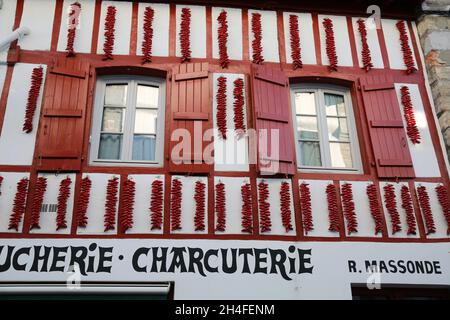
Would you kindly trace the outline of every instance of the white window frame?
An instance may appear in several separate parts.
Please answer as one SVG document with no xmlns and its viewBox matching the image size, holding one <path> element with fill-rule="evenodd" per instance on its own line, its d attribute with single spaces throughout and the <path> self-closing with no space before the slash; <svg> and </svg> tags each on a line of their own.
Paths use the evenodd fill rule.
<svg viewBox="0 0 450 320">
<path fill-rule="evenodd" d="M 351 173 L 358 174 L 362 173 L 361 157 L 355 120 L 350 92 L 349 88 L 328 84 L 303 83 L 299 84 L 291 85 L 292 116 L 295 141 L 295 146 L 297 158 L 298 170 L 309 172 L 332 173 Z M 324 94 L 327 93 L 344 96 L 344 102 L 346 111 L 349 136 L 350 147 L 353 165 L 353 168 L 340 168 L 331 166 L 330 146 L 330 142 L 328 138 L 327 119 L 326 115 Z M 319 140 L 321 158 L 322 166 L 303 166 L 300 162 L 300 149 L 298 145 L 300 138 L 297 128 L 297 119 L 295 94 L 302 92 L 314 92 L 316 105 L 316 114 L 318 126 Z"/>
<path fill-rule="evenodd" d="M 102 76 L 97 79 L 96 88 L 96 93 L 94 103 L 93 117 L 90 141 L 90 165 L 109 166 L 113 165 L 128 166 L 163 167 L 164 145 L 165 107 L 165 99 L 166 91 L 165 79 L 160 78 L 141 76 L 126 75 L 122 76 Z M 132 160 L 132 136 L 134 133 L 134 129 L 136 110 L 137 84 L 153 86 L 157 86 L 159 89 L 156 138 L 155 153 L 155 160 L 150 161 L 142 160 Z M 124 84 L 128 83 L 125 117 L 123 131 L 123 138 L 121 155 L 122 159 L 115 160 L 107 159 L 98 159 L 99 148 L 106 86 L 110 84 Z"/>
</svg>

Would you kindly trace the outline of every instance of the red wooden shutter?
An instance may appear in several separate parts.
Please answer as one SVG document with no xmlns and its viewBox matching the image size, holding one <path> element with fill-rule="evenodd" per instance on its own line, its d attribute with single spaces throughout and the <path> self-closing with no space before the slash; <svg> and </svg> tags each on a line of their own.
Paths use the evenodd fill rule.
<svg viewBox="0 0 450 320">
<path fill-rule="evenodd" d="M 403 124 L 400 108 L 395 90 L 393 79 L 383 75 L 378 76 L 368 76 L 360 79 L 360 86 L 362 93 L 368 125 L 378 173 L 379 177 L 386 178 L 410 178 L 415 177 L 412 161 Z"/>
<path fill-rule="evenodd" d="M 293 132 L 291 117 L 289 86 L 287 78 L 282 71 L 265 65 L 253 65 L 251 81 L 252 85 L 254 117 L 255 127 L 259 135 L 263 129 L 267 129 L 267 136 L 268 142 L 266 148 L 267 152 L 261 153 L 262 146 L 263 141 L 258 137 L 258 168 L 261 173 L 295 174 L 296 168 Z M 270 130 L 279 129 L 279 156 L 271 155 L 271 145 L 278 142 L 272 142 Z"/>
<path fill-rule="evenodd" d="M 202 63 L 189 63 L 181 64 L 174 68 L 172 75 L 172 90 L 170 109 L 170 122 L 171 128 L 170 133 L 177 129 L 185 129 L 190 132 L 191 138 L 191 150 L 183 150 L 180 155 L 184 160 L 189 160 L 192 164 L 180 164 L 174 163 L 178 159 L 172 159 L 172 150 L 179 142 L 170 140 L 170 171 L 175 172 L 206 172 L 210 170 L 211 166 L 206 164 L 203 158 L 203 151 L 210 142 L 203 141 L 203 133 L 208 129 L 212 129 L 211 104 L 211 91 L 208 67 L 208 63 Z M 201 131 L 195 132 L 194 127 L 201 127 Z M 196 144 L 201 145 L 201 148 L 193 149 Z"/>
<path fill-rule="evenodd" d="M 40 133 L 38 139 L 38 148 L 36 156 L 36 161 L 38 169 L 56 171 L 60 170 L 71 171 L 77 171 L 81 169 L 84 123 L 88 92 L 89 64 L 73 59 L 63 58 L 50 68 L 46 83 L 43 105 L 42 118 L 40 122 Z"/>
</svg>

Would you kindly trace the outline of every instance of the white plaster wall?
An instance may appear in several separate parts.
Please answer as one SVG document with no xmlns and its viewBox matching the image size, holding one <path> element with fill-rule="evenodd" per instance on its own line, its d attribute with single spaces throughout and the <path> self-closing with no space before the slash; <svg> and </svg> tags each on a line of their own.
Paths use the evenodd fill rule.
<svg viewBox="0 0 450 320">
<path fill-rule="evenodd" d="M 13 28 L 17 3 L 17 0 L 6 0 L 8 1 L 3 1 L 3 5 L 0 11 L 0 39 L 4 39 L 7 35 L 11 33 Z M 9 46 L 4 48 L 4 50 L 0 52 L 0 62 L 6 62 L 7 54 Z"/>
<path fill-rule="evenodd" d="M 236 79 L 241 78 L 244 80 L 244 99 L 245 103 L 243 107 L 244 111 L 244 122 L 248 128 L 247 122 L 246 85 L 246 79 L 244 74 L 227 74 L 215 73 L 213 79 L 213 125 L 215 130 L 214 137 L 214 167 L 216 171 L 249 171 L 248 139 L 247 137 L 237 138 L 234 132 L 234 110 L 233 106 L 234 100 L 233 90 L 234 86 L 233 83 Z M 227 90 L 226 94 L 227 98 L 227 104 L 226 108 L 227 118 L 227 139 L 225 140 L 219 137 L 217 126 L 217 101 L 216 96 L 218 88 L 217 79 L 222 76 L 226 77 L 227 81 Z"/>
<path fill-rule="evenodd" d="M 81 5 L 81 10 L 79 18 L 79 23 L 76 32 L 74 47 L 75 52 L 84 53 L 90 53 L 91 49 L 93 26 L 94 15 L 95 7 L 95 0 L 77 0 Z M 67 41 L 67 33 L 69 20 L 68 18 L 71 11 L 71 4 L 75 2 L 72 0 L 64 0 L 62 16 L 57 51 L 66 51 Z"/>
<path fill-rule="evenodd" d="M 380 191 L 383 204 L 383 208 L 385 219 L 387 225 L 389 237 L 396 238 L 418 238 L 420 237 L 418 225 L 416 225 L 416 235 L 407 235 L 408 227 L 405 210 L 402 208 L 401 189 L 403 185 L 408 186 L 408 183 L 404 182 L 395 183 L 389 182 L 380 182 Z M 394 187 L 396 198 L 396 207 L 398 212 L 399 212 L 402 230 L 393 234 L 392 231 L 392 225 L 390 216 L 388 211 L 386 207 L 384 190 L 383 187 L 388 184 L 392 184 Z M 412 197 L 414 196 L 413 193 L 414 190 L 410 190 L 411 196 Z"/>
<path fill-rule="evenodd" d="M 269 194 L 268 201 L 270 205 L 269 209 L 271 222 L 272 224 L 271 231 L 267 232 L 261 233 L 261 235 L 296 235 L 296 224 L 294 207 L 293 202 L 293 198 L 292 185 L 290 180 L 286 179 L 257 179 L 257 185 L 263 180 L 268 184 Z M 282 223 L 282 219 L 280 207 L 280 188 L 282 182 L 288 182 L 290 186 L 291 206 L 291 224 L 293 229 L 288 232 L 287 233 Z M 259 193 L 257 190 L 258 194 L 258 200 L 259 198 Z M 258 212 L 259 210 L 259 204 L 258 206 Z"/>
<path fill-rule="evenodd" d="M 425 236 L 428 238 L 450 238 L 450 235 L 447 235 L 447 223 L 440 204 L 438 200 L 436 192 L 434 188 L 440 184 L 435 183 L 415 182 L 416 188 L 420 186 L 425 186 L 430 199 L 430 205 L 433 218 L 435 225 L 436 232 Z M 425 219 L 422 213 L 422 218 L 425 224 Z M 425 233 L 427 230 L 425 225 Z"/>
<path fill-rule="evenodd" d="M 228 30 L 228 37 L 227 50 L 229 59 L 234 60 L 242 60 L 243 51 L 242 42 L 243 44 L 242 33 L 242 10 L 237 8 L 232 8 L 212 7 L 212 21 L 213 53 L 213 58 L 219 59 L 219 50 L 217 37 L 218 33 L 218 29 L 219 25 L 217 19 L 220 13 L 224 10 L 227 12 Z"/>
<path fill-rule="evenodd" d="M 16 194 L 17 188 L 17 183 L 23 178 L 29 179 L 29 173 L 25 172 L 1 172 L 0 176 L 4 178 L 0 188 L 0 232 L 9 232 L 14 233 L 21 232 L 23 227 L 24 216 L 19 225 L 18 231 L 14 230 L 8 230 L 9 222 L 13 207 L 14 199 Z"/>
<path fill-rule="evenodd" d="M 250 183 L 250 179 L 247 177 L 218 177 L 216 176 L 214 180 L 216 186 L 220 182 L 224 183 L 225 187 L 226 228 L 224 232 L 219 231 L 215 231 L 215 233 L 220 234 L 242 234 L 242 203 L 241 186 L 247 183 Z M 215 211 L 215 228 L 217 225 L 217 214 Z"/>
<path fill-rule="evenodd" d="M 41 234 L 70 234 L 71 230 L 74 202 L 74 191 L 76 179 L 76 174 L 61 174 L 57 175 L 53 174 L 46 174 L 40 173 L 38 177 L 45 177 L 47 180 L 47 188 L 44 195 L 43 204 L 57 204 L 58 202 L 59 188 L 61 181 L 68 177 L 72 180 L 70 187 L 70 194 L 67 202 L 66 223 L 68 228 L 57 230 L 57 225 L 56 220 L 57 216 L 57 212 L 41 212 L 39 221 L 40 229 L 36 229 L 30 230 L 30 233 Z"/>
<path fill-rule="evenodd" d="M 176 56 L 181 57 L 181 49 L 179 36 L 181 20 L 181 12 L 183 8 L 191 8 L 190 40 L 191 58 L 206 58 L 206 8 L 203 6 L 181 5 L 176 5 Z"/>
<path fill-rule="evenodd" d="M 115 229 L 105 232 L 104 221 L 106 194 L 108 180 L 116 176 L 119 178 L 118 192 L 117 196 L 119 202 L 120 188 L 120 175 L 97 173 L 84 173 L 83 178 L 88 175 L 92 183 L 90 195 L 90 199 L 86 214 L 88 219 L 87 226 L 84 228 L 77 228 L 77 234 L 116 234 L 118 226 L 118 215 L 116 210 L 116 222 Z M 118 204 L 117 209 L 118 211 Z"/>
<path fill-rule="evenodd" d="M 134 234 L 161 234 L 163 231 L 163 223 L 160 230 L 151 230 L 151 213 L 150 209 L 152 189 L 152 185 L 153 181 L 158 180 L 163 181 L 163 193 L 164 191 L 164 175 L 129 175 L 128 178 L 133 180 L 136 184 L 135 185 L 135 198 L 133 214 L 133 227 L 127 230 L 127 233 Z M 163 195 L 163 217 L 164 215 L 164 193 Z"/>
<path fill-rule="evenodd" d="M 315 48 L 313 28 L 312 23 L 312 15 L 309 13 L 303 13 L 283 12 L 284 29 L 285 39 L 286 59 L 287 63 L 292 63 L 291 52 L 292 52 L 291 47 L 290 41 L 291 37 L 290 34 L 289 15 L 295 15 L 298 17 L 299 31 L 301 54 L 301 59 L 304 64 L 309 64 L 313 65 L 317 64 L 315 52 Z"/>
<path fill-rule="evenodd" d="M 311 205 L 314 228 L 315 229 L 307 233 L 309 234 L 304 233 L 305 236 L 320 237 L 339 237 L 341 233 L 337 232 L 333 232 L 329 231 L 329 216 L 327 196 L 326 191 L 326 187 L 333 182 L 330 180 L 300 180 L 299 185 L 304 182 L 309 184 L 309 188 L 311 193 Z"/>
<path fill-rule="evenodd" d="M 105 18 L 107 13 L 107 9 L 109 5 L 115 6 L 117 10 L 116 14 L 115 33 L 115 38 L 114 45 L 113 54 L 122 55 L 128 55 L 130 47 L 131 24 L 132 16 L 132 3 L 130 2 L 107 1 L 103 1 L 101 7 L 100 25 L 99 32 L 97 50 L 97 54 L 103 54 L 104 34 L 104 30 Z"/>
<path fill-rule="evenodd" d="M 169 56 L 169 33 L 170 11 L 170 7 L 168 4 L 146 3 L 139 3 L 138 22 L 137 45 L 137 49 L 136 51 L 138 55 L 142 55 L 142 45 L 144 33 L 143 30 L 144 20 L 144 16 L 145 8 L 149 6 L 153 8 L 154 12 L 154 17 L 152 26 L 153 30 L 152 52 L 152 56 Z"/>
<path fill-rule="evenodd" d="M 342 193 L 342 185 L 349 182 L 352 186 L 353 196 L 353 200 L 355 205 L 355 209 L 356 219 L 358 224 L 357 229 L 358 231 L 354 233 L 348 234 L 347 229 L 347 221 L 344 216 L 345 225 L 346 236 L 356 237 L 360 236 L 364 237 L 382 237 L 381 233 L 379 233 L 375 236 L 375 223 L 372 216 L 370 212 L 369 200 L 366 191 L 367 186 L 373 182 L 370 181 L 341 181 L 340 184 Z"/>
<path fill-rule="evenodd" d="M 348 30 L 347 21 L 345 16 L 319 15 L 318 17 L 320 38 L 321 42 L 321 47 L 322 65 L 329 65 L 329 62 L 326 51 L 326 40 L 325 33 L 323 25 L 323 18 L 329 18 L 332 20 L 335 40 L 336 52 L 338 59 L 338 66 L 353 66 L 353 63 Z"/>
<path fill-rule="evenodd" d="M 183 176 L 172 176 L 172 180 L 178 178 L 182 183 L 182 191 L 181 214 L 181 230 L 171 230 L 171 233 L 194 234 L 208 233 L 208 182 L 207 177 Z M 195 226 L 194 222 L 196 203 L 194 199 L 195 191 L 195 183 L 198 181 L 202 181 L 205 185 L 205 231 L 195 231 Z"/>
<path fill-rule="evenodd" d="M 39 96 L 33 121 L 33 131 L 30 133 L 24 133 L 22 130 L 24 120 L 29 88 L 31 84 L 31 77 L 33 68 L 40 66 L 36 64 L 17 63 L 14 68 L 9 92 L 4 120 L 0 138 L 0 165 L 31 165 L 32 163 L 36 137 L 38 127 L 43 91 L 45 84 L 46 65 L 42 65 L 44 74 L 43 82 L 41 87 L 41 91 Z"/>
<path fill-rule="evenodd" d="M 370 29 L 366 22 L 367 38 L 367 42 L 371 53 L 372 63 L 374 68 L 384 68 L 384 66 L 378 37 L 377 28 Z M 353 17 L 352 22 L 355 39 L 356 47 L 358 56 L 359 66 L 363 67 L 361 51 L 362 50 L 361 37 L 358 29 L 358 25 L 357 21 L 360 19 L 367 20 L 366 18 L 358 17 Z"/>
<path fill-rule="evenodd" d="M 382 26 L 389 60 L 390 68 L 393 69 L 405 70 L 406 68 L 403 58 L 403 53 L 401 49 L 401 44 L 399 38 L 400 38 L 400 34 L 396 26 L 398 20 L 388 19 L 382 19 Z M 409 45 L 412 51 L 413 58 L 415 62 L 415 66 L 417 66 L 417 63 L 412 44 L 411 39 L 411 34 L 409 33 L 409 29 L 405 21 L 406 31 L 409 41 Z"/>
<path fill-rule="evenodd" d="M 269 62 L 279 62 L 279 52 L 277 20 L 277 16 L 275 11 L 248 10 L 249 36 L 249 48 L 250 60 L 252 60 L 253 51 L 252 46 L 252 42 L 254 38 L 251 25 L 252 13 L 261 13 L 261 25 L 262 39 L 261 43 L 262 47 L 262 54 L 264 61 Z"/>
<path fill-rule="evenodd" d="M 20 25 L 24 27 L 28 27 L 31 30 L 30 34 L 19 40 L 18 45 L 25 50 L 50 50 L 55 10 L 55 6 L 56 2 L 52 0 L 25 0 L 24 3 L 23 12 Z"/>
</svg>

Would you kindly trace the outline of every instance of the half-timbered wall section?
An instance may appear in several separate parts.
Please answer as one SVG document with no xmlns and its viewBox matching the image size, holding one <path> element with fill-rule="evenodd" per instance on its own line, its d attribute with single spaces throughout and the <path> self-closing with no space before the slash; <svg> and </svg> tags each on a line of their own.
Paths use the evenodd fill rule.
<svg viewBox="0 0 450 320">
<path fill-rule="evenodd" d="M 417 40 L 416 23 L 401 18 L 383 18 L 378 29 L 364 17 L 301 11 L 124 1 L 80 0 L 7 0 L 0 9 L 0 40 L 21 26 L 31 31 L 0 53 L 0 238 L 71 237 L 285 240 L 419 242 L 449 242 L 450 227 L 448 166 L 445 160 Z"/>
</svg>

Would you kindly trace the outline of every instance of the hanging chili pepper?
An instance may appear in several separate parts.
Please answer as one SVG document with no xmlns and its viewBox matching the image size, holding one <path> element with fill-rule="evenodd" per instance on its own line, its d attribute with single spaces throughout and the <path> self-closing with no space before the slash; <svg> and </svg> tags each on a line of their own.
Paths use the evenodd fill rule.
<svg viewBox="0 0 450 320">
<path fill-rule="evenodd" d="M 86 227 L 88 222 L 87 211 L 89 204 L 90 198 L 90 194 L 92 183 L 89 177 L 87 175 L 86 177 L 82 179 L 81 183 L 80 194 L 78 198 L 77 205 L 76 216 L 77 222 L 77 226 L 85 228 Z"/>
<path fill-rule="evenodd" d="M 133 227 L 133 212 L 134 208 L 136 183 L 131 179 L 124 180 L 121 203 L 122 201 L 121 211 L 122 211 L 120 216 L 121 220 L 121 224 L 123 228 L 124 232 Z"/>
<path fill-rule="evenodd" d="M 115 32 L 116 14 L 117 10 L 115 6 L 107 6 L 107 13 L 105 18 L 104 29 L 104 42 L 103 49 L 104 53 L 103 60 L 108 60 L 113 59 L 113 54 L 115 38 Z"/>
<path fill-rule="evenodd" d="M 370 49 L 368 45 L 367 38 L 367 33 L 365 21 L 362 19 L 358 19 L 357 24 L 358 22 L 358 29 L 360 34 L 361 40 L 361 47 L 362 45 L 361 53 L 363 65 L 363 69 L 367 72 L 373 67 Z"/>
<path fill-rule="evenodd" d="M 57 208 L 57 213 L 56 220 L 57 230 L 63 229 L 67 228 L 66 213 L 67 215 L 67 202 L 69 198 L 70 194 L 71 187 L 72 181 L 69 176 L 60 182 L 59 190 L 59 194 L 57 200 L 58 201 Z"/>
<path fill-rule="evenodd" d="M 217 231 L 219 231 L 224 232 L 226 228 L 226 209 L 225 188 L 225 184 L 221 182 L 220 182 L 216 184 L 215 189 L 215 209 L 217 216 L 216 232 Z"/>
<path fill-rule="evenodd" d="M 250 183 L 246 183 L 241 186 L 242 209 L 242 220 L 241 224 L 242 228 L 242 232 L 251 233 L 253 232 L 253 223 L 252 206 L 252 202 L 251 187 Z"/>
<path fill-rule="evenodd" d="M 368 197 L 370 210 L 372 216 L 375 224 L 375 235 L 382 232 L 383 227 L 382 226 L 382 216 L 380 208 L 380 204 L 378 198 L 378 193 L 375 184 L 372 183 L 367 186 L 366 191 Z"/>
<path fill-rule="evenodd" d="M 10 216 L 8 229 L 10 230 L 13 229 L 17 231 L 19 230 L 19 226 L 25 213 L 27 193 L 28 193 L 28 188 L 29 180 L 26 178 L 22 178 L 17 184 L 17 189 L 13 203 L 12 212 Z"/>
<path fill-rule="evenodd" d="M 226 77 L 222 76 L 217 78 L 217 85 L 218 87 L 216 95 L 217 110 L 216 115 L 219 138 L 226 140 L 227 138 L 226 134 L 227 132 L 227 115 L 226 111 L 227 107 L 227 98 L 226 94 L 227 86 L 227 81 Z"/>
<path fill-rule="evenodd" d="M 444 185 L 440 184 L 435 187 L 435 192 L 436 190 L 437 197 L 442 209 L 443 214 L 447 223 L 447 235 L 449 235 L 450 233 L 450 203 L 447 189 Z"/>
<path fill-rule="evenodd" d="M 1 176 L 0 177 L 0 196 L 2 194 L 1 189 L 4 178 Z"/>
<path fill-rule="evenodd" d="M 244 120 L 244 93 L 243 95 L 244 87 L 244 82 L 242 78 L 238 78 L 233 82 L 234 86 L 233 92 L 234 100 L 233 106 L 234 114 L 234 119 L 235 132 L 238 138 L 238 139 L 245 135 L 246 131 L 246 126 Z"/>
<path fill-rule="evenodd" d="M 253 59 L 253 63 L 258 64 L 264 63 L 264 59 L 262 55 L 262 35 L 261 18 L 261 14 L 259 13 L 252 13 L 251 24 L 253 34 L 252 47 L 253 53 L 252 55 Z"/>
<path fill-rule="evenodd" d="M 219 56 L 220 64 L 222 68 L 227 68 L 230 62 L 228 55 L 227 49 L 228 37 L 228 31 L 227 12 L 224 10 L 222 10 L 217 19 L 219 25 L 218 27 L 217 34 L 218 40 Z"/>
<path fill-rule="evenodd" d="M 300 199 L 301 209 L 303 220 L 303 228 L 306 234 L 314 229 L 313 219 L 312 215 L 311 198 L 311 194 L 309 186 L 310 185 L 306 183 L 302 183 L 301 185 L 300 183 Z"/>
<path fill-rule="evenodd" d="M 23 125 L 23 132 L 28 133 L 32 132 L 33 128 L 33 120 L 35 113 L 40 92 L 43 80 L 43 67 L 37 67 L 33 69 L 31 77 L 31 85 L 28 94 L 27 104 L 26 106 L 25 117 Z"/>
<path fill-rule="evenodd" d="M 410 140 L 414 144 L 420 144 L 421 137 L 419 130 L 417 126 L 414 112 L 413 107 L 411 100 L 409 89 L 407 86 L 402 86 L 400 90 L 401 94 L 401 101 L 403 106 L 404 116 L 405 120 L 407 124 L 407 134 Z"/>
<path fill-rule="evenodd" d="M 180 230 L 181 228 L 181 212 L 182 190 L 182 184 L 181 180 L 177 179 L 173 179 L 172 183 L 171 192 L 171 226 L 172 230 Z"/>
<path fill-rule="evenodd" d="M 81 9 L 81 5 L 79 2 L 75 2 L 71 4 L 71 7 L 69 15 L 69 23 L 67 34 L 67 44 L 66 49 L 67 53 L 66 56 L 69 57 L 75 56 L 74 45 L 75 38 L 76 34 L 76 29 L 79 23 L 79 18 Z"/>
<path fill-rule="evenodd" d="M 294 229 L 293 228 L 291 221 L 292 217 L 291 206 L 290 185 L 288 182 L 284 181 L 281 183 L 280 192 L 280 208 L 282 220 L 282 224 L 285 229 L 286 233 Z"/>
<path fill-rule="evenodd" d="M 267 232 L 271 231 L 271 226 L 272 226 L 271 222 L 270 211 L 270 203 L 267 201 L 269 197 L 269 193 L 268 184 L 266 183 L 262 180 L 258 185 L 259 199 L 258 198 L 259 205 L 260 221 L 261 229 L 261 233 Z"/>
<path fill-rule="evenodd" d="M 326 51 L 329 62 L 329 66 L 328 67 L 329 71 L 337 71 L 338 62 L 338 58 L 336 52 L 335 39 L 334 34 L 333 23 L 331 19 L 327 18 L 326 18 L 324 19 L 323 20 L 323 24 L 325 32 L 326 42 Z"/>
<path fill-rule="evenodd" d="M 339 217 L 339 213 L 337 195 L 337 190 L 335 185 L 331 183 L 327 185 L 326 190 L 328 206 L 329 220 L 329 229 L 327 230 L 334 232 L 339 232 L 340 230 Z"/>
<path fill-rule="evenodd" d="M 417 189 L 419 203 L 423 214 L 427 231 L 427 235 L 436 232 L 435 225 L 433 217 L 431 210 L 429 195 L 428 194 L 425 186 L 418 186 Z"/>
<path fill-rule="evenodd" d="M 390 217 L 392 228 L 392 234 L 395 234 L 396 232 L 400 232 L 402 229 L 401 225 L 400 216 L 397 210 L 397 205 L 396 200 L 395 189 L 393 185 L 391 184 L 386 184 L 383 189 L 384 189 L 384 197 L 385 205 Z"/>
<path fill-rule="evenodd" d="M 160 180 L 155 180 L 152 182 L 151 201 L 150 207 L 151 217 L 151 230 L 158 229 L 159 231 L 162 227 L 163 217 L 163 182 Z"/>
<path fill-rule="evenodd" d="M 106 194 L 105 210 L 104 219 L 104 224 L 105 228 L 104 231 L 115 230 L 118 194 L 118 187 L 119 181 L 118 177 L 114 177 L 108 180 Z"/>
<path fill-rule="evenodd" d="M 347 231 L 349 235 L 353 232 L 358 232 L 357 228 L 359 226 L 358 225 L 355 212 L 355 205 L 353 199 L 352 185 L 349 183 L 344 183 L 341 188 L 342 196 L 342 202 L 343 206 L 344 216 L 347 222 Z"/>
<path fill-rule="evenodd" d="M 416 220 L 414 216 L 414 212 L 413 207 L 412 200 L 409 188 L 405 185 L 404 184 L 401 188 L 402 207 L 405 211 L 406 215 L 406 220 L 408 227 L 407 235 L 415 235 L 416 233 Z"/>
<path fill-rule="evenodd" d="M 181 62 L 189 62 L 191 59 L 190 36 L 191 13 L 191 10 L 188 8 L 182 8 L 181 13 L 181 21 L 179 37 L 180 44 L 181 50 Z"/>
<path fill-rule="evenodd" d="M 205 229 L 205 192 L 206 184 L 201 181 L 197 181 L 195 185 L 195 193 L 194 198 L 196 205 L 196 207 L 194 219 L 195 231 L 204 231 Z"/>
<path fill-rule="evenodd" d="M 396 25 L 398 30 L 400 34 L 401 51 L 402 49 L 404 63 L 406 67 L 406 73 L 409 74 L 413 73 L 413 72 L 417 71 L 414 61 L 411 48 L 410 47 L 409 42 L 409 38 L 406 32 L 405 22 L 401 20 L 396 23 Z"/>
<path fill-rule="evenodd" d="M 296 15 L 289 15 L 289 22 L 290 36 L 291 56 L 293 63 L 293 70 L 304 67 L 303 66 L 301 58 L 300 38 L 299 33 L 299 29 L 298 16 Z"/>
<path fill-rule="evenodd" d="M 38 177 L 37 180 L 32 200 L 31 211 L 31 217 L 30 230 L 36 229 L 40 229 L 40 214 L 43 201 L 45 192 L 46 192 L 47 186 L 47 179 L 44 177 Z"/>
<path fill-rule="evenodd" d="M 143 34 L 142 51 L 143 55 L 142 62 L 143 64 L 148 63 L 152 61 L 152 55 L 153 35 L 154 31 L 153 29 L 154 9 L 151 7 L 146 7 L 144 13 Z"/>
</svg>

